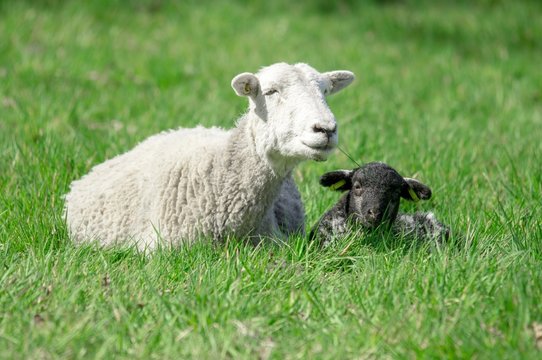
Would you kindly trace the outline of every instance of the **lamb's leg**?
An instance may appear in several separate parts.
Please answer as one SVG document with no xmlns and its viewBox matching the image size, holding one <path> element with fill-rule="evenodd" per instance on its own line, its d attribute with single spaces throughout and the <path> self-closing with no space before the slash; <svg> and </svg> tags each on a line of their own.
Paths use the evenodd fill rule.
<svg viewBox="0 0 542 360">
<path fill-rule="evenodd" d="M 393 231 L 399 235 L 412 237 L 421 239 L 441 241 L 449 239 L 450 233 L 450 229 L 445 225 L 440 222 L 432 212 L 425 213 L 417 212 L 413 214 L 399 214 L 393 225 Z"/>
</svg>

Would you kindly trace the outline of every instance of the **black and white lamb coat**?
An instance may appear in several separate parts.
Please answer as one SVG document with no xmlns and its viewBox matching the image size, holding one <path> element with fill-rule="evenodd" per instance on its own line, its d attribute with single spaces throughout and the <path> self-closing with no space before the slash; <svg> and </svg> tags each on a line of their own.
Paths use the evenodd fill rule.
<svg viewBox="0 0 542 360">
<path fill-rule="evenodd" d="M 411 214 L 398 212 L 401 198 L 411 201 L 426 200 L 430 198 L 432 194 L 429 187 L 417 180 L 409 178 L 404 178 L 394 169 L 385 163 L 373 162 L 352 170 L 341 170 L 325 173 L 320 180 L 321 185 L 339 191 L 347 191 L 334 206 L 321 217 L 311 232 L 310 237 L 320 242 L 325 246 L 329 245 L 335 238 L 348 235 L 355 231 L 364 230 L 369 230 L 384 226 L 389 226 L 395 235 L 411 237 L 438 241 L 449 237 L 450 232 L 449 228 L 438 220 L 432 212 L 418 212 Z"/>
</svg>

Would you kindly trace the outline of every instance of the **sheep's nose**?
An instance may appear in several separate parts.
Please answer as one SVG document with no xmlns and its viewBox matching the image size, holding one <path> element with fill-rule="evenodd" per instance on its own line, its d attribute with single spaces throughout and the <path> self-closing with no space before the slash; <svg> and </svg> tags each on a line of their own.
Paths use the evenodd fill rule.
<svg viewBox="0 0 542 360">
<path fill-rule="evenodd" d="M 312 129 L 313 129 L 314 132 L 319 133 L 324 133 L 328 137 L 332 136 L 337 130 L 337 128 L 336 124 L 331 125 L 315 124 Z"/>
</svg>

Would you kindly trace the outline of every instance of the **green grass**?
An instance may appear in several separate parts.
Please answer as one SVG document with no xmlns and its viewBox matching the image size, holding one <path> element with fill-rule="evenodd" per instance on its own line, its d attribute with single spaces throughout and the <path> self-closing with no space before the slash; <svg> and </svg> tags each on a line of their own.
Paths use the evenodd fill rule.
<svg viewBox="0 0 542 360">
<path fill-rule="evenodd" d="M 536 343 L 533 327 L 542 323 L 542 71 L 542 6 L 536 1 L 422 2 L 416 1 L 372 3 L 318 1 L 311 4 L 257 1 L 252 7 L 230 2 L 170 4 L 166 1 L 51 1 L 0 2 L 0 358 L 332 358 L 540 358 L 542 342 Z M 279 61 L 306 62 L 320 70 L 349 69 L 358 74 L 355 84 L 329 101 L 340 125 L 340 144 L 359 162 L 385 160 L 406 176 L 415 176 L 433 188 L 434 198 L 418 208 L 432 211 L 461 235 L 441 247 L 378 236 L 344 239 L 323 252 L 307 245 L 305 238 L 255 248 L 233 238 L 226 244 L 201 243 L 189 248 L 161 250 L 148 257 L 130 249 L 104 249 L 70 244 L 62 218 L 62 199 L 71 181 L 85 174 L 93 165 L 128 149 L 146 137 L 164 129 L 199 124 L 230 127 L 247 104 L 228 86 L 233 75 Z M 339 196 L 318 187 L 318 176 L 331 169 L 355 167 L 347 157 L 337 151 L 326 163 L 303 163 L 295 173 L 306 207 L 308 228 Z M 403 210 L 414 211 L 416 206 L 403 203 Z"/>
</svg>

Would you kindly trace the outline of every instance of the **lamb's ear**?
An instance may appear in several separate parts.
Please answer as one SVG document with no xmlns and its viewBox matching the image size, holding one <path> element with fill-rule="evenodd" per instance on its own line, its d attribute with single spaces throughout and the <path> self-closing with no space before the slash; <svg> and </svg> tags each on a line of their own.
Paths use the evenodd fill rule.
<svg viewBox="0 0 542 360">
<path fill-rule="evenodd" d="M 254 74 L 250 73 L 242 73 L 233 78 L 231 85 L 234 90 L 238 96 L 249 96 L 253 97 L 257 95 L 259 91 L 260 87 L 258 78 Z"/>
<path fill-rule="evenodd" d="M 416 202 L 420 200 L 427 200 L 431 198 L 432 194 L 431 189 L 426 185 L 417 180 L 410 178 L 404 178 L 405 182 L 403 188 L 401 192 L 401 197 L 407 200 Z"/>
<path fill-rule="evenodd" d="M 325 186 L 323 187 L 328 187 L 333 190 L 340 191 L 346 191 L 351 189 L 352 185 L 352 176 L 354 172 L 353 170 L 339 170 L 335 171 L 329 172 L 321 176 L 320 181 L 320 185 Z"/>
<path fill-rule="evenodd" d="M 331 88 L 328 94 L 330 95 L 335 93 L 350 85 L 355 78 L 355 75 L 349 71 L 342 70 L 338 71 L 333 71 L 322 74 L 329 79 L 331 83 Z"/>
</svg>

